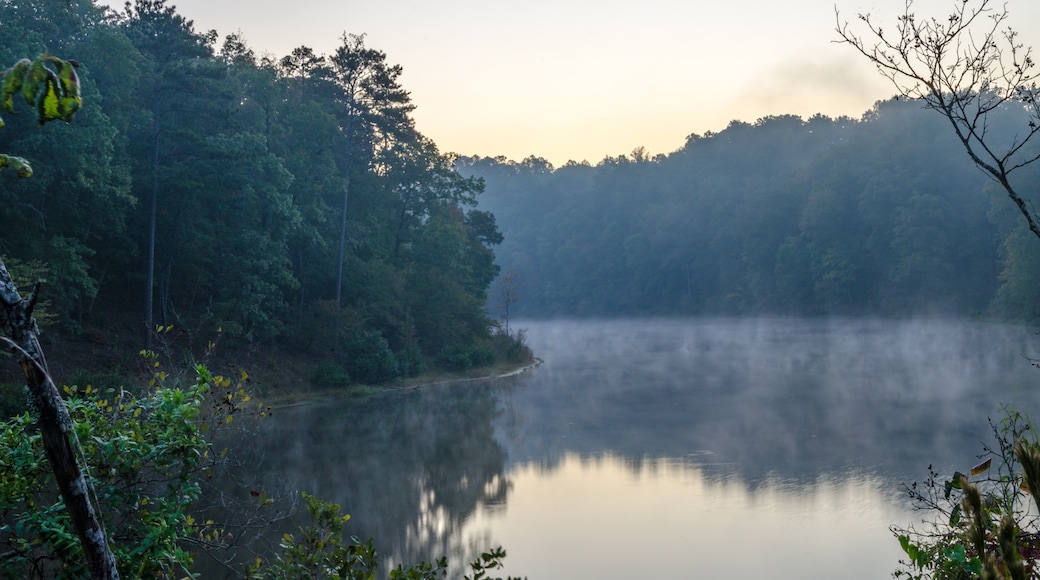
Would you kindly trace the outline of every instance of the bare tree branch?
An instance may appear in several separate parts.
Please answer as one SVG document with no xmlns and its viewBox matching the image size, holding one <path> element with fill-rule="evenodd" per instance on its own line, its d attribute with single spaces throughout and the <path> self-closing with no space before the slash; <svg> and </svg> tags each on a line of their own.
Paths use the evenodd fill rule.
<svg viewBox="0 0 1040 580">
<path fill-rule="evenodd" d="M 995 7 L 992 0 L 954 0 L 952 10 L 946 18 L 918 18 L 914 12 L 913 0 L 906 0 L 904 11 L 897 19 L 894 33 L 886 31 L 867 14 L 856 15 L 860 25 L 853 27 L 835 8 L 837 40 L 850 45 L 875 65 L 880 74 L 891 81 L 899 97 L 921 101 L 925 106 L 945 116 L 973 162 L 999 184 L 1018 208 L 1032 233 L 1040 239 L 1040 220 L 1028 201 L 1013 186 L 1010 179 L 1012 173 L 1040 159 L 1040 151 L 1028 145 L 1040 129 L 1040 101 L 1037 84 L 1040 73 L 1036 71 L 1031 48 L 1021 44 L 1015 31 L 1007 25 L 1009 14 L 1006 6 Z M 994 132 L 995 121 L 1002 115 L 1024 116 L 1021 130 L 1008 139 Z"/>
</svg>

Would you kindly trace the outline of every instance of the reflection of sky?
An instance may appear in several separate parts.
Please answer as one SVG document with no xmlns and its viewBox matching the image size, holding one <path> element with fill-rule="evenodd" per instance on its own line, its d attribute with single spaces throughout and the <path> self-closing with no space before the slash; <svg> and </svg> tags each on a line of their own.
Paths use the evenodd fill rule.
<svg viewBox="0 0 1040 580">
<path fill-rule="evenodd" d="M 773 479 L 752 490 L 738 478 L 710 478 L 698 465 L 662 459 L 646 461 L 637 467 L 619 457 L 607 456 L 591 459 L 569 453 L 550 471 L 531 463 L 514 466 L 508 475 L 513 486 L 506 509 L 480 510 L 466 526 L 470 529 L 492 528 L 492 540 L 507 547 L 506 573 L 544 580 L 563 578 L 855 578 L 872 579 L 888 577 L 895 568 L 901 550 L 886 527 L 894 522 L 907 520 L 908 514 L 895 506 L 884 485 L 876 478 L 862 475 L 818 480 L 807 485 L 791 485 Z"/>
</svg>

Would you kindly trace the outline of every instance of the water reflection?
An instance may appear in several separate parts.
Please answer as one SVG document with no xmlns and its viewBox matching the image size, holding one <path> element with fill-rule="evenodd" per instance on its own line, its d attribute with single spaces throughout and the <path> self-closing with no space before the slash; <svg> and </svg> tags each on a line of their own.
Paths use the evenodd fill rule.
<svg viewBox="0 0 1040 580">
<path fill-rule="evenodd" d="M 537 578 L 886 578 L 899 556 L 899 546 L 888 536 L 886 526 L 903 515 L 886 494 L 885 485 L 875 476 L 850 474 L 798 484 L 772 478 L 752 488 L 738 477 L 712 477 L 696 463 L 665 459 L 632 462 L 612 455 L 593 458 L 567 454 L 550 469 L 533 463 L 514 466 L 509 475 L 515 487 L 505 510 L 479 511 L 469 526 L 493 528 L 495 539 L 510 548 L 505 572 Z"/>
<path fill-rule="evenodd" d="M 437 386 L 383 396 L 364 402 L 303 407 L 278 413 L 250 443 L 250 470 L 264 473 L 272 487 L 284 482 L 341 504 L 353 516 L 349 533 L 377 539 L 377 547 L 395 562 L 447 556 L 458 565 L 482 549 L 502 543 L 509 551 L 509 571 L 541 579 L 581 577 L 886 577 L 894 567 L 899 551 L 886 526 L 910 518 L 896 496 L 898 483 L 920 478 L 926 466 L 966 470 L 988 434 L 985 417 L 998 415 L 1001 401 L 1035 415 L 1037 374 L 1022 357 L 1035 354 L 1037 338 L 1030 329 L 949 321 L 685 320 L 527 323 L 529 341 L 546 363 L 531 373 L 496 381 Z"/>
<path fill-rule="evenodd" d="M 505 503 L 509 489 L 504 472 L 505 451 L 495 438 L 492 422 L 496 416 L 496 401 L 492 385 L 471 383 L 463 389 L 448 387 L 387 394 L 367 401 L 304 406 L 280 411 L 258 426 L 257 435 L 234 445 L 248 450 L 244 469 L 264 474 L 268 494 L 277 494 L 285 485 L 340 504 L 352 517 L 347 527 L 348 535 L 377 539 L 376 547 L 388 558 L 388 565 L 445 555 L 458 562 L 474 555 L 460 537 L 461 524 L 479 506 Z M 278 539 L 285 530 L 274 530 L 270 537 Z M 302 513 L 289 530 L 305 520 Z"/>
</svg>

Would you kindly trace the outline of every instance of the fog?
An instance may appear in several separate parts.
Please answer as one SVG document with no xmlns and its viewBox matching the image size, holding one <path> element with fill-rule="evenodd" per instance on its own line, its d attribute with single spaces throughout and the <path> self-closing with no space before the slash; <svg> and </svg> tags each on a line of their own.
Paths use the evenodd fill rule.
<svg viewBox="0 0 1040 580">
<path fill-rule="evenodd" d="M 987 431 L 986 416 L 999 417 L 1002 402 L 1027 412 L 1036 407 L 1036 372 L 1025 358 L 1037 350 L 1037 338 L 1031 329 L 945 320 L 905 321 L 717 319 L 692 321 L 562 322 L 527 324 L 533 348 L 546 359 L 533 388 L 513 396 L 510 404 L 528 421 L 507 438 L 511 458 L 539 457 L 552 459 L 566 452 L 593 453 L 609 450 L 634 460 L 646 457 L 684 457 L 709 451 L 717 462 L 734 465 L 751 481 L 773 471 L 787 477 L 815 477 L 819 472 L 857 466 L 899 474 L 911 460 L 951 464 L 971 461 Z"/>
<path fill-rule="evenodd" d="M 923 478 L 930 463 L 941 473 L 970 469 L 990 432 L 986 417 L 1000 418 L 1002 403 L 1027 413 L 1036 410 L 1036 372 L 1026 358 L 1038 350 L 1038 338 L 1030 328 L 952 320 L 646 319 L 621 321 L 519 322 L 544 364 L 521 375 L 496 380 L 435 385 L 391 393 L 347 405 L 334 403 L 286 410 L 263 425 L 253 443 L 255 463 L 274 486 L 302 489 L 340 503 L 352 516 L 350 533 L 378 539 L 392 562 L 448 555 L 457 563 L 490 546 L 504 544 L 510 550 L 509 573 L 558 579 L 583 574 L 629 577 L 643 573 L 610 560 L 609 533 L 633 535 L 633 549 L 645 552 L 656 574 L 671 575 L 669 549 L 734 557 L 737 547 L 710 531 L 730 527 L 767 551 L 803 550 L 816 568 L 793 565 L 784 577 L 798 578 L 829 567 L 836 575 L 858 557 L 875 578 L 895 568 L 899 548 L 886 527 L 910 518 L 898 484 Z M 572 566 L 562 566 L 561 541 L 581 556 Z M 706 558 L 705 574 L 722 560 Z"/>
</svg>

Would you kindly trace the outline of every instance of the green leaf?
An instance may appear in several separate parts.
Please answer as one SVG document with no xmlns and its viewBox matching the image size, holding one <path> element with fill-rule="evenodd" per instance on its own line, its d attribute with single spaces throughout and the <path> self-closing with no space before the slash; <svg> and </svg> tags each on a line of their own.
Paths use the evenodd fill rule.
<svg viewBox="0 0 1040 580">
<path fill-rule="evenodd" d="M 44 85 L 50 72 L 44 64 L 43 59 L 39 58 L 30 64 L 31 66 L 24 76 L 21 88 L 22 95 L 27 105 L 35 107 L 38 101 L 38 96 Z"/>
<path fill-rule="evenodd" d="M 46 78 L 37 97 L 36 106 L 38 123 L 42 125 L 49 121 L 63 119 L 60 109 L 62 97 L 62 91 L 57 76 L 52 72 L 48 70 Z"/>
<path fill-rule="evenodd" d="M 27 160 L 23 158 L 15 156 L 0 154 L 0 170 L 7 167 L 11 167 L 14 168 L 18 177 L 25 178 L 31 177 L 32 173 L 32 169 Z"/>
<path fill-rule="evenodd" d="M 82 104 L 80 92 L 80 83 L 75 68 L 79 65 L 74 61 L 67 61 L 54 57 L 49 58 L 57 70 L 57 77 L 60 82 L 61 94 L 58 109 L 61 119 L 69 123 Z"/>
<path fill-rule="evenodd" d="M 13 104 L 13 95 L 20 91 L 25 78 L 33 63 L 28 59 L 21 59 L 10 69 L 5 71 L 3 84 L 0 87 L 0 106 L 6 111 L 10 113 L 14 113 Z"/>
<path fill-rule="evenodd" d="M 946 558 L 959 563 L 963 565 L 966 564 L 967 560 L 965 549 L 963 545 L 958 544 L 956 546 L 944 548 L 943 553 Z"/>
</svg>

